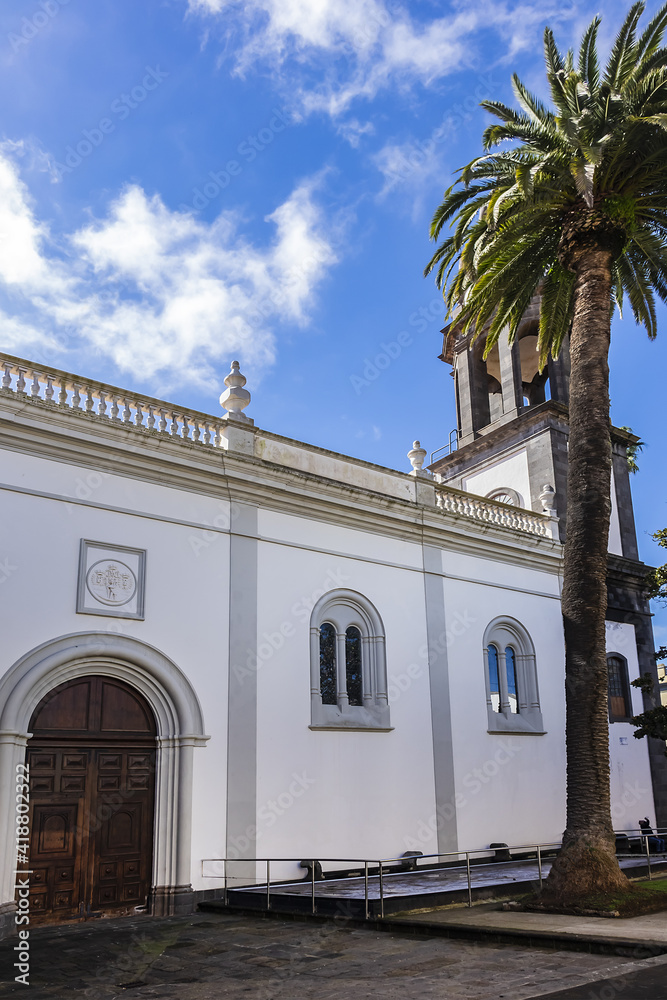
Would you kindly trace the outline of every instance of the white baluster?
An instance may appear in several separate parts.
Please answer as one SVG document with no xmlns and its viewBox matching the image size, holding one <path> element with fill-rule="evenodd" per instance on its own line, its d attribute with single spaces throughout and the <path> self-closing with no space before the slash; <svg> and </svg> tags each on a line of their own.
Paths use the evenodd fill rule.
<svg viewBox="0 0 667 1000">
<path fill-rule="evenodd" d="M 192 439 L 194 443 L 199 443 L 201 435 L 200 430 L 199 423 L 197 419 L 193 419 L 193 426 Z"/>
<path fill-rule="evenodd" d="M 39 397 L 40 391 L 40 385 L 39 381 L 38 374 L 34 369 L 32 373 L 33 377 L 30 390 L 31 397 Z"/>
<path fill-rule="evenodd" d="M 149 416 L 148 417 L 147 426 L 150 431 L 154 430 L 155 424 L 155 418 L 152 405 L 148 404 L 148 412 Z"/>
<path fill-rule="evenodd" d="M 85 409 L 87 413 L 91 413 L 94 408 L 94 391 L 92 387 L 88 386 L 85 389 L 87 396 L 85 404 Z"/>
<path fill-rule="evenodd" d="M 182 426 L 181 435 L 183 439 L 189 439 L 189 430 L 188 419 L 185 413 L 182 418 Z"/>
<path fill-rule="evenodd" d="M 131 421 L 131 412 L 128 397 L 124 397 L 123 421 L 121 421 L 125 424 L 129 424 Z"/>
<path fill-rule="evenodd" d="M 118 400 L 115 392 L 111 397 L 112 401 L 111 414 L 111 419 L 116 422 L 120 421 L 119 412 Z"/>
<path fill-rule="evenodd" d="M 104 417 L 106 414 L 107 407 L 106 402 L 106 392 L 100 391 L 98 395 L 99 400 L 98 409 L 98 415 Z"/>
<path fill-rule="evenodd" d="M 80 410 L 81 397 L 79 391 L 79 386 L 76 382 L 73 385 L 73 393 L 70 405 L 72 409 L 76 410 Z"/>
<path fill-rule="evenodd" d="M 46 378 L 46 386 L 44 394 L 45 400 L 50 403 L 52 403 L 54 394 L 53 381 L 55 376 L 47 375 Z"/>
<path fill-rule="evenodd" d="M 60 378 L 60 390 L 58 396 L 58 404 L 63 407 L 65 407 L 68 405 L 67 392 L 67 382 L 64 378 Z"/>
<path fill-rule="evenodd" d="M 136 409 L 135 416 L 135 427 L 143 427 L 143 403 L 140 401 L 136 401 L 135 404 Z"/>
<path fill-rule="evenodd" d="M 4 372 L 2 382 L 2 386 L 3 390 L 11 391 L 12 375 L 12 367 L 8 362 L 3 362 Z"/>
<path fill-rule="evenodd" d="M 19 368 L 18 373 L 19 376 L 17 382 L 16 389 L 17 393 L 23 394 L 25 389 L 26 384 L 24 376 L 25 369 Z"/>
<path fill-rule="evenodd" d="M 204 436 L 203 443 L 206 445 L 210 445 L 211 441 L 211 437 L 210 426 L 207 420 L 204 424 Z"/>
<path fill-rule="evenodd" d="M 172 420 L 170 430 L 171 435 L 175 437 L 178 436 L 178 418 L 176 412 L 172 410 L 171 414 Z"/>
<path fill-rule="evenodd" d="M 160 409 L 160 415 L 159 428 L 160 432 L 165 433 L 167 429 L 167 424 L 166 413 L 164 409 Z"/>
<path fill-rule="evenodd" d="M 222 442 L 221 427 L 219 424 L 215 424 L 214 447 L 222 448 Z"/>
</svg>

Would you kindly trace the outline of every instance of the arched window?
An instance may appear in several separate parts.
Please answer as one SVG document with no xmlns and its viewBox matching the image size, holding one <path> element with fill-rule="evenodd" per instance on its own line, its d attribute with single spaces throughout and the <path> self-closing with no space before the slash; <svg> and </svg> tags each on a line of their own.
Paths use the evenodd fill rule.
<svg viewBox="0 0 667 1000">
<path fill-rule="evenodd" d="M 353 706 L 362 706 L 362 666 L 361 631 L 355 626 L 350 626 L 346 629 L 345 648 L 346 685 L 349 704 Z"/>
<path fill-rule="evenodd" d="M 617 652 L 607 655 L 608 685 L 609 722 L 627 722 L 633 716 L 629 689 L 627 660 Z"/>
<path fill-rule="evenodd" d="M 320 628 L 320 686 L 323 705 L 337 705 L 336 664 L 335 660 L 336 654 L 336 636 L 335 627 L 329 622 L 324 622 Z"/>
<path fill-rule="evenodd" d="M 521 507 L 525 506 L 524 505 L 523 499 L 517 491 L 509 487 L 499 487 L 486 494 L 487 498 L 494 501 Z"/>
<path fill-rule="evenodd" d="M 362 595 L 350 591 L 338 590 L 325 595 L 314 608 L 311 619 L 311 728 L 333 728 L 390 730 L 386 672 L 384 627 L 376 608 Z"/>
<path fill-rule="evenodd" d="M 488 673 L 490 694 L 492 710 L 495 712 L 500 712 L 500 692 L 498 662 L 498 648 L 492 643 L 490 643 L 487 650 L 488 662 Z"/>
<path fill-rule="evenodd" d="M 515 714 L 519 712 L 517 689 L 516 662 L 516 658 L 514 650 L 510 645 L 505 648 L 505 661 L 507 682 L 508 700 L 510 708 L 510 712 Z"/>
<path fill-rule="evenodd" d="M 488 728 L 490 732 L 522 732 L 543 733 L 544 729 L 539 700 L 535 652 L 531 638 L 525 628 L 516 620 L 508 618 L 498 618 L 488 625 L 484 638 L 485 677 L 487 697 Z"/>
</svg>

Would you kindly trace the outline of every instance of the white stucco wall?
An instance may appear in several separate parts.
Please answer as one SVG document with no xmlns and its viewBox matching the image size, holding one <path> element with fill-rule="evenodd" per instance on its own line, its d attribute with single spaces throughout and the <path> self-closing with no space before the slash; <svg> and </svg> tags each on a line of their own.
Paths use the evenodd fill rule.
<svg viewBox="0 0 667 1000">
<path fill-rule="evenodd" d="M 487 465 L 481 470 L 463 479 L 462 484 L 462 489 L 485 497 L 491 492 L 506 487 L 514 489 L 519 495 L 521 507 L 531 509 L 530 485 L 527 454 L 526 449 L 522 449 L 501 460 Z"/>
<path fill-rule="evenodd" d="M 399 855 L 408 850 L 436 851 L 440 815 L 453 820 L 460 848 L 486 847 L 492 840 L 512 844 L 551 841 L 562 833 L 565 818 L 564 659 L 557 562 L 532 569 L 517 552 L 499 558 L 500 544 L 489 531 L 476 555 L 443 547 L 440 564 L 430 569 L 444 612 L 451 713 L 432 712 L 432 684 L 438 677 L 429 675 L 423 544 L 383 530 L 380 514 L 370 530 L 349 527 L 339 510 L 329 519 L 259 508 L 257 524 L 257 623 L 247 651 L 251 659 L 260 647 L 271 650 L 256 667 L 256 769 L 249 772 L 255 806 L 255 852 L 260 856 L 379 858 Z M 4 623 L 0 673 L 37 645 L 79 631 L 106 630 L 134 637 L 159 649 L 186 674 L 202 706 L 209 743 L 194 751 L 192 881 L 196 890 L 216 884 L 201 877 L 201 860 L 226 854 L 230 579 L 230 526 L 237 532 L 227 499 L 144 479 L 89 470 L 74 464 L 7 451 L 2 453 L 1 524 L 0 559 L 9 568 L 0 587 Z M 377 608 L 385 627 L 392 732 L 314 731 L 310 729 L 310 610 L 322 593 L 339 588 L 358 591 Z M 546 734 L 488 734 L 482 646 L 486 624 L 500 615 L 521 621 L 535 644 L 540 699 Z M 146 621 L 75 613 L 80 538 L 147 550 Z M 641 815 L 654 819 L 646 743 L 633 740 L 631 725 L 611 726 L 612 789 L 615 825 L 634 825 Z M 509 484 L 528 501 L 527 463 L 523 452 L 471 478 L 468 488 L 482 494 Z M 436 727 L 451 727 L 454 779 L 452 798 L 436 803 L 434 743 L 433 717 Z M 625 655 L 632 680 L 638 673 L 634 628 L 624 624 L 608 629 L 609 650 Z M 388 495 L 414 496 L 414 480 L 393 481 Z M 384 473 L 378 471 L 370 487 L 380 491 Z M 632 688 L 635 711 L 641 711 L 641 695 Z"/>
<path fill-rule="evenodd" d="M 154 646 L 171 659 L 188 677 L 202 706 L 207 734 L 211 737 L 206 747 L 194 750 L 193 828 L 193 879 L 200 888 L 199 859 L 224 853 L 226 805 L 226 746 L 228 679 L 229 535 L 208 529 L 206 525 L 229 523 L 228 502 L 124 477 L 87 471 L 78 466 L 2 451 L 2 478 L 4 483 L 87 500 L 87 504 L 75 504 L 6 489 L 0 490 L 0 521 L 4 526 L 0 555 L 13 570 L 0 587 L 3 631 L 0 674 L 34 647 L 71 633 L 102 630 L 133 637 Z M 80 538 L 146 549 L 146 621 L 75 613 Z M 175 517 L 198 520 L 202 528 L 174 522 Z M 103 509 L 104 504 L 123 506 L 123 511 Z"/>
<path fill-rule="evenodd" d="M 634 739 L 633 733 L 635 728 L 631 723 L 615 722 L 610 724 L 610 751 L 612 816 L 615 830 L 631 829 L 638 830 L 638 820 L 648 816 L 655 829 L 655 818 L 647 739 Z M 606 638 L 607 652 L 619 654 L 627 659 L 628 679 L 631 683 L 639 674 L 635 629 L 632 624 L 606 622 Z M 643 712 L 642 694 L 640 690 L 630 686 L 633 715 Z"/>
<path fill-rule="evenodd" d="M 353 859 L 399 855 L 407 849 L 403 840 L 409 831 L 411 817 L 432 815 L 435 809 L 428 670 L 418 651 L 425 642 L 423 575 L 411 568 L 390 567 L 366 560 L 405 561 L 408 567 L 419 565 L 420 547 L 373 534 L 361 538 L 352 530 L 260 510 L 259 534 L 276 538 L 312 537 L 313 544 L 331 553 L 305 550 L 288 545 L 259 544 L 259 604 L 258 641 L 280 632 L 283 626 L 292 626 L 294 632 L 258 672 L 258 841 L 269 855 Z M 325 590 L 340 588 L 362 593 L 378 609 L 385 626 L 392 732 L 310 731 L 310 665 L 309 634 L 311 609 Z M 288 787 L 294 775 L 307 775 L 308 787 L 278 818 L 272 805 Z M 419 669 L 406 672 L 412 663 Z"/>
<path fill-rule="evenodd" d="M 504 842 L 511 845 L 544 842 L 560 835 L 564 826 L 565 810 L 564 685 L 564 648 L 559 600 L 519 591 L 448 580 L 443 584 L 447 619 L 457 615 L 469 625 L 450 641 L 448 652 L 452 697 L 453 741 L 456 777 L 459 844 L 476 848 L 485 847 L 491 842 Z M 546 734 L 488 734 L 483 648 L 483 635 L 489 623 L 499 616 L 518 620 L 530 634 L 535 648 L 540 702 Z M 544 590 L 543 575 L 522 571 L 523 586 Z M 493 564 L 496 572 L 501 564 Z"/>
</svg>

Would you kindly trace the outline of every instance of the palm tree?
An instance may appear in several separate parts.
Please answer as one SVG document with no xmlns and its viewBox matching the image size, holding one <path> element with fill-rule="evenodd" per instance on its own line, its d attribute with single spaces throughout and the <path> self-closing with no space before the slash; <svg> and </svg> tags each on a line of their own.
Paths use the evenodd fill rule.
<svg viewBox="0 0 667 1000">
<path fill-rule="evenodd" d="M 464 334 L 486 336 L 486 355 L 504 330 L 512 341 L 525 310 L 537 292 L 541 298 L 538 349 L 542 368 L 551 354 L 555 358 L 569 333 L 571 358 L 567 538 L 565 544 L 562 606 L 566 649 L 567 818 L 562 850 L 547 881 L 547 896 L 570 899 L 594 889 L 613 890 L 627 884 L 616 859 L 610 808 L 605 622 L 607 545 L 611 509 L 610 490 L 611 460 L 608 370 L 611 318 L 626 296 L 635 317 L 653 339 L 656 334 L 655 294 L 667 301 L 667 49 L 661 46 L 667 23 L 666 3 L 638 37 L 638 26 L 645 4 L 633 4 L 618 34 L 602 75 L 598 64 L 597 35 L 600 19 L 596 17 L 583 34 L 577 62 L 572 51 L 561 54 L 548 27 L 544 34 L 546 69 L 553 107 L 546 107 L 513 76 L 518 111 L 493 100 L 481 105 L 498 120 L 483 132 L 484 154 L 462 168 L 434 215 L 429 235 L 437 242 L 447 222 L 454 231 L 439 244 L 424 273 L 434 271 L 449 310 Z"/>
</svg>

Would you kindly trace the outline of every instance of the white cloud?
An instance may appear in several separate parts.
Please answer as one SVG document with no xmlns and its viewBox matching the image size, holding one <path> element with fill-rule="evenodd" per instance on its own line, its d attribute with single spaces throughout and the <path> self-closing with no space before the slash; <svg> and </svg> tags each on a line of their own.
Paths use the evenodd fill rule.
<svg viewBox="0 0 667 1000">
<path fill-rule="evenodd" d="M 48 289 L 55 292 L 64 290 L 64 283 L 56 263 L 48 261 L 42 256 L 41 249 L 47 238 L 46 229 L 35 220 L 30 208 L 30 197 L 27 188 L 20 180 L 13 163 L 8 156 L 0 152 L 0 274 L 7 285 L 36 291 Z"/>
<path fill-rule="evenodd" d="M 361 138 L 365 135 L 372 135 L 375 131 L 374 125 L 370 122 L 361 123 L 355 118 L 340 123 L 337 128 L 337 132 L 354 148 L 358 148 L 360 144 Z"/>
<path fill-rule="evenodd" d="M 277 67 L 276 78 L 300 104 L 303 112 L 323 111 L 339 119 L 358 98 L 372 99 L 380 90 L 392 86 L 403 88 L 419 83 L 427 85 L 476 62 L 478 55 L 476 43 L 483 30 L 495 33 L 497 61 L 538 44 L 545 21 L 555 24 L 575 18 L 578 9 L 572 4 L 552 2 L 517 3 L 482 0 L 474 5 L 464 0 L 452 3 L 447 14 L 433 19 L 417 20 L 403 3 L 380 0 L 246 0 L 241 6 L 232 0 L 187 0 L 190 14 L 219 18 L 227 36 L 235 30 L 241 38 L 234 45 L 237 72 L 245 74 L 261 60 Z M 284 70 L 290 60 L 290 73 Z"/>
<path fill-rule="evenodd" d="M 305 324 L 316 288 L 336 260 L 331 225 L 326 225 L 314 198 L 318 178 L 301 183 L 266 220 L 273 235 L 267 246 L 256 247 L 241 236 L 234 214 L 223 213 L 209 225 L 189 214 L 168 209 L 157 195 L 150 198 L 139 186 L 128 186 L 109 207 L 105 216 L 63 238 L 59 247 L 51 238 L 47 226 L 36 218 L 28 191 L 9 156 L 0 154 L 0 284 L 7 316 L 0 320 L 0 344 L 15 351 L 39 341 L 45 347 L 66 343 L 71 348 L 91 347 L 124 370 L 163 385 L 210 381 L 215 363 L 235 355 L 258 368 L 274 361 L 276 325 L 281 322 Z"/>
<path fill-rule="evenodd" d="M 441 152 L 433 141 L 423 142 L 410 141 L 403 143 L 387 143 L 373 157 L 373 162 L 385 179 L 378 197 L 383 198 L 399 187 L 406 186 L 416 192 L 428 182 L 442 180 L 443 168 Z"/>
</svg>

